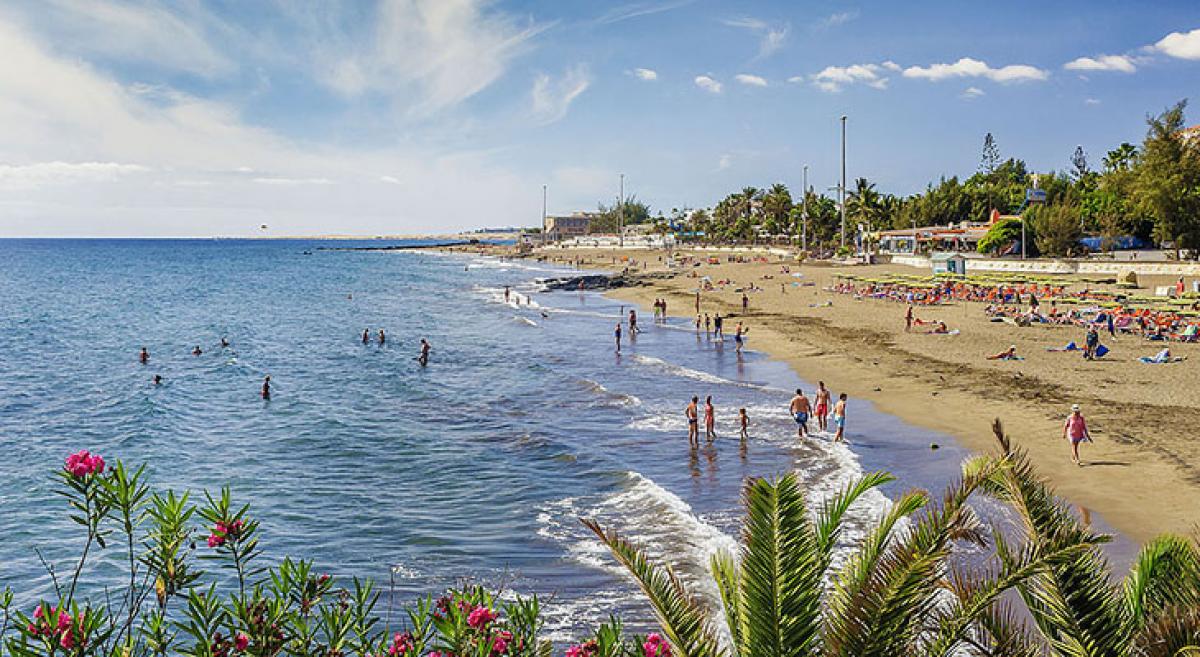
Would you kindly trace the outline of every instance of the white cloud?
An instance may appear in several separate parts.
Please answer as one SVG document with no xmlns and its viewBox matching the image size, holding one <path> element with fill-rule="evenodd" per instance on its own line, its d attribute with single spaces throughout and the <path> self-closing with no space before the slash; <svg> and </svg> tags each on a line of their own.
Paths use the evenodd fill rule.
<svg viewBox="0 0 1200 657">
<path fill-rule="evenodd" d="M 1069 70 L 1086 71 L 1111 71 L 1127 73 L 1132 73 L 1136 71 L 1136 64 L 1132 57 L 1124 55 L 1100 55 L 1096 57 L 1081 57 L 1065 64 L 1064 68 Z"/>
<path fill-rule="evenodd" d="M 587 67 L 581 64 L 568 69 L 557 81 L 545 74 L 539 74 L 535 79 L 531 94 L 532 106 L 532 113 L 536 120 L 543 124 L 555 123 L 565 117 L 572 102 L 590 86 L 591 80 Z"/>
<path fill-rule="evenodd" d="M 760 59 L 768 57 L 778 51 L 786 43 L 791 27 L 787 24 L 772 24 L 757 18 L 745 17 L 744 18 L 725 20 L 724 24 L 729 26 L 747 30 L 759 35 L 759 51 L 757 57 Z"/>
<path fill-rule="evenodd" d="M 972 100 L 984 96 L 985 92 L 980 88 L 971 86 L 965 89 L 961 96 L 963 99 Z"/>
<path fill-rule="evenodd" d="M 1101 100 L 1094 98 L 1087 98 L 1084 100 L 1084 104 L 1093 106 L 1101 104 Z"/>
<path fill-rule="evenodd" d="M 744 85 L 751 86 L 764 87 L 768 86 L 767 80 L 760 76 L 749 74 L 738 74 L 734 77 L 736 81 Z"/>
<path fill-rule="evenodd" d="M 257 184 L 287 186 L 316 185 L 331 185 L 335 182 L 327 178 L 299 178 L 277 177 L 256 177 L 251 180 Z"/>
<path fill-rule="evenodd" d="M 8 165 L 0 168 L 0 235 L 180 236 L 253 234 L 265 222 L 278 234 L 323 234 L 334 230 L 364 234 L 390 234 L 420 230 L 448 230 L 535 217 L 541 201 L 528 191 L 540 183 L 512 173 L 510 165 L 485 152 L 427 148 L 412 142 L 402 150 L 383 143 L 357 148 L 301 143 L 243 121 L 236 107 L 169 90 L 148 95 L 145 89 L 123 85 L 72 55 L 57 55 L 17 23 L 0 22 L 0 152 Z M 382 185 L 378 171 L 405 182 L 403 186 Z M 470 181 L 471 194 L 463 194 L 463 181 Z M 70 183 L 68 194 L 58 182 Z"/>
<path fill-rule="evenodd" d="M 1200 27 L 1187 32 L 1176 32 L 1169 34 L 1155 44 L 1154 49 L 1169 56 L 1181 59 L 1194 60 L 1200 60 Z"/>
<path fill-rule="evenodd" d="M 59 161 L 49 161 L 24 164 L 0 164 L 0 188 L 7 190 L 33 189 L 49 185 L 74 184 L 89 182 L 103 182 L 115 180 L 119 177 L 148 172 L 150 168 L 140 165 L 111 162 L 82 162 L 74 163 Z"/>
<path fill-rule="evenodd" d="M 644 16 L 665 12 L 691 4 L 695 0 L 677 0 L 668 2 L 656 3 L 641 2 L 615 7 L 593 21 L 598 24 L 610 24 Z"/>
<path fill-rule="evenodd" d="M 1047 79 L 1049 75 L 1046 71 L 1027 65 L 1009 65 L 994 69 L 982 61 L 964 57 L 951 64 L 937 63 L 927 67 L 913 66 L 904 69 L 903 76 L 911 78 L 926 79 L 934 81 L 959 77 L 982 77 L 1001 83 L 1041 80 Z"/>
<path fill-rule="evenodd" d="M 723 85 L 713 78 L 707 75 L 699 75 L 694 78 L 695 85 L 704 90 L 714 94 L 720 94 L 723 89 Z"/>
<path fill-rule="evenodd" d="M 732 166 L 732 158 L 730 154 L 723 154 L 719 157 L 717 166 L 716 171 L 722 171 L 728 169 Z"/>
<path fill-rule="evenodd" d="M 394 176 L 388 175 L 383 175 L 379 177 L 380 182 L 382 182 L 397 185 L 402 184 L 402 181 L 398 178 Z"/>
<path fill-rule="evenodd" d="M 858 83 L 865 84 L 873 88 L 882 89 L 887 87 L 889 80 L 882 74 L 886 67 L 882 65 L 872 64 L 856 64 L 844 67 L 834 66 L 829 66 L 811 77 L 813 84 L 823 91 L 831 93 L 840 92 L 844 87 Z M 790 78 L 790 81 L 802 81 L 803 77 Z"/>
<path fill-rule="evenodd" d="M 858 9 L 834 13 L 818 21 L 814 26 L 816 29 L 826 29 L 845 24 L 856 19 L 861 15 Z"/>
<path fill-rule="evenodd" d="M 636 77 L 645 81 L 654 81 L 658 79 L 658 75 L 655 70 L 644 68 L 635 68 L 632 73 Z"/>
<path fill-rule="evenodd" d="M 46 0 L 34 4 L 37 9 L 23 14 L 16 8 L 11 14 L 67 52 L 92 55 L 208 77 L 231 72 L 236 68 L 235 62 L 212 42 L 210 33 L 229 33 L 232 29 L 203 10 L 200 5 L 189 3 L 174 5 L 113 0 Z"/>
<path fill-rule="evenodd" d="M 899 72 L 903 69 L 900 65 L 895 62 L 890 60 L 887 60 L 883 62 L 882 61 L 881 66 L 886 69 L 895 72 Z"/>
<path fill-rule="evenodd" d="M 372 22 L 374 33 L 366 36 L 321 35 L 313 52 L 317 78 L 328 87 L 349 98 L 376 92 L 406 103 L 413 113 L 424 115 L 455 105 L 488 87 L 505 73 L 514 59 L 528 49 L 530 39 L 543 30 L 543 26 L 525 24 L 490 8 L 491 3 L 481 0 L 383 0 Z"/>
</svg>

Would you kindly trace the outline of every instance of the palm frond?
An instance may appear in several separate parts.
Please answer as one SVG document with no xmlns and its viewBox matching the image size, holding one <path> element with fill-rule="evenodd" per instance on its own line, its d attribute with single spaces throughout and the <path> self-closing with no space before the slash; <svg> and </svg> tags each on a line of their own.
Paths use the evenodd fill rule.
<svg viewBox="0 0 1200 657">
<path fill-rule="evenodd" d="M 911 655 L 923 619 L 933 612 L 942 583 L 951 544 L 956 537 L 981 538 L 978 528 L 978 519 L 966 507 L 967 500 L 974 490 L 1001 465 L 1003 461 L 994 461 L 991 467 L 985 468 L 948 489 L 939 508 L 930 511 L 909 532 L 899 537 L 864 570 L 869 573 L 861 587 L 850 595 L 841 594 L 839 606 L 828 617 L 826 640 L 828 653 L 840 655 Z"/>
<path fill-rule="evenodd" d="M 742 598 L 740 569 L 734 556 L 726 550 L 720 550 L 711 557 L 710 568 L 720 594 L 733 646 L 738 655 L 745 654 L 747 650 L 746 640 L 747 632 L 743 598 Z"/>
<path fill-rule="evenodd" d="M 1200 657 L 1200 607 L 1167 607 L 1150 623 L 1145 626 L 1137 639 L 1137 656 L 1142 657 Z"/>
<path fill-rule="evenodd" d="M 724 652 L 719 643 L 710 618 L 705 610 L 686 590 L 683 584 L 669 566 L 659 566 L 650 562 L 645 552 L 619 536 L 616 532 L 603 530 L 595 521 L 584 519 L 583 523 L 608 547 L 616 559 L 630 572 L 647 597 L 658 618 L 660 626 L 679 657 L 722 657 Z"/>
<path fill-rule="evenodd" d="M 1037 473 L 1026 453 L 1015 446 L 1004 433 L 998 420 L 992 428 L 1010 466 L 999 474 L 1004 494 L 996 496 L 1014 508 L 1024 525 L 1027 542 L 1035 549 L 1047 554 L 1075 546 L 1083 546 L 1073 557 L 1053 564 L 1043 571 L 1019 584 L 1017 589 L 1029 610 L 1034 623 L 1053 649 L 1065 654 L 1121 654 L 1130 639 L 1123 602 L 1109 579 L 1110 568 L 1100 545 L 1110 540 L 1109 536 L 1097 533 L 1084 526 Z M 987 492 L 994 493 L 990 486 L 984 486 Z"/>
<path fill-rule="evenodd" d="M 749 651 L 750 657 L 800 657 L 815 653 L 820 635 L 820 606 L 823 582 L 823 561 L 818 551 L 817 537 L 795 474 L 788 473 L 774 482 L 764 479 L 752 480 L 746 484 L 743 496 L 747 512 L 741 557 L 742 587 Z"/>
<path fill-rule="evenodd" d="M 823 505 L 818 513 L 816 523 L 817 548 L 827 559 L 839 536 L 843 517 L 853 503 L 870 490 L 894 481 L 895 477 L 889 473 L 877 471 L 865 475 L 856 479 Z"/>
<path fill-rule="evenodd" d="M 1137 634 L 1160 613 L 1169 606 L 1200 608 L 1200 552 L 1192 542 L 1182 537 L 1171 535 L 1165 535 L 1153 539 L 1142 547 L 1134 564 L 1124 583 L 1124 596 L 1130 635 Z"/>
</svg>

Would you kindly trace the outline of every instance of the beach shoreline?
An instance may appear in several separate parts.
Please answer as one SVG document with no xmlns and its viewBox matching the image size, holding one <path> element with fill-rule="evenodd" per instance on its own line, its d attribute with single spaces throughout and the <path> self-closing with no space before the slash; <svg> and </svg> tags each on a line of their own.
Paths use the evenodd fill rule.
<svg viewBox="0 0 1200 657">
<path fill-rule="evenodd" d="M 701 293 L 701 312 L 728 316 L 727 332 L 740 320 L 750 328 L 748 347 L 785 362 L 805 381 L 824 381 L 834 391 L 872 402 L 879 410 L 914 425 L 951 436 L 972 452 L 989 452 L 996 448 L 991 423 L 1000 418 L 1006 432 L 1028 451 L 1042 473 L 1062 496 L 1086 511 L 1094 511 L 1125 536 L 1141 543 L 1163 532 L 1193 533 L 1200 501 L 1200 473 L 1189 445 L 1190 428 L 1200 421 L 1200 400 L 1186 392 L 1196 366 L 1195 359 L 1172 366 L 1148 366 L 1132 362 L 1133 356 L 1156 351 L 1160 346 L 1129 336 L 1112 345 L 1123 352 L 1121 360 L 1085 362 L 1076 354 L 1047 353 L 1046 349 L 1073 340 L 1081 343 L 1082 332 L 1062 327 L 1021 327 L 987 321 L 981 303 L 959 303 L 917 311 L 961 329 L 961 335 L 943 336 L 904 332 L 905 304 L 871 299 L 858 300 L 824 290 L 840 267 L 786 263 L 800 277 L 780 276 L 781 258 L 771 255 L 766 262 L 723 262 L 693 269 L 700 275 L 736 281 L 723 290 Z M 693 318 L 698 279 L 689 277 L 692 267 L 663 278 L 662 252 L 604 250 L 545 251 L 531 256 L 587 269 L 618 270 L 623 257 L 639 262 L 635 274 L 655 274 L 634 285 L 608 291 L 608 296 L 648 307 L 658 298 L 667 299 L 669 316 Z M 1082 403 L 1096 441 L 1083 447 L 1084 468 L 1071 463 L 1069 444 L 1061 438 L 1062 424 L 1072 403 Z M 1029 359 L 1015 362 L 989 361 L 985 356 L 1013 343 Z M 740 286 L 753 282 L 763 289 L 750 293 L 749 312 L 742 316 Z M 887 270 L 888 266 L 854 267 L 856 274 Z M 1197 346 L 1171 344 L 1186 356 Z"/>
</svg>

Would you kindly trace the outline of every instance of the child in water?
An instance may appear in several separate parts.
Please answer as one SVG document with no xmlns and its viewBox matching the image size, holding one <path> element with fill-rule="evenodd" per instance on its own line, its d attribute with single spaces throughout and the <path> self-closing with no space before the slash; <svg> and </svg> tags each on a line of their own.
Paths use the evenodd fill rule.
<svg viewBox="0 0 1200 657">
<path fill-rule="evenodd" d="M 739 411 L 740 434 L 740 438 L 743 442 L 748 439 L 748 416 L 745 408 L 740 408 Z"/>
</svg>

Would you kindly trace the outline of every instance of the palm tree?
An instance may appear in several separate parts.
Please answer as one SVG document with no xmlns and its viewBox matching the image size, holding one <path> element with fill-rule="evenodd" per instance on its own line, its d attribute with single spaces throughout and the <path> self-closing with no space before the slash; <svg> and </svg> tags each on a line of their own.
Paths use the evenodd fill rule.
<svg viewBox="0 0 1200 657">
<path fill-rule="evenodd" d="M 847 203 L 847 212 L 850 217 L 863 225 L 869 230 L 874 230 L 875 222 L 880 213 L 880 194 L 876 191 L 874 183 L 870 183 L 866 178 L 857 178 L 855 185 L 855 189 L 848 194 Z"/>
<path fill-rule="evenodd" d="M 1133 164 L 1138 154 L 1137 148 L 1132 144 L 1126 142 L 1107 153 L 1102 162 L 1105 170 L 1111 172 L 1128 170 Z"/>
<path fill-rule="evenodd" d="M 998 477 L 1006 462 L 1003 458 L 974 463 L 971 472 L 947 491 L 940 506 L 929 509 L 907 531 L 897 531 L 899 523 L 930 504 L 928 493 L 913 490 L 900 496 L 840 572 L 831 572 L 832 555 L 847 509 L 866 492 L 894 479 L 885 473 L 871 473 L 848 485 L 811 516 L 796 477 L 790 473 L 773 482 L 762 478 L 748 483 L 743 496 L 747 515 L 738 558 L 722 551 L 711 562 L 727 624 L 727 642 L 710 612 L 692 597 L 670 567 L 652 564 L 640 548 L 591 521 L 584 521 L 637 580 L 656 614 L 662 630 L 680 657 L 772 657 L 949 655 L 972 642 L 977 632 L 977 619 L 992 609 L 1003 592 L 1045 568 L 1047 563 L 1073 554 L 1079 546 L 1058 546 L 1054 551 L 1018 553 L 948 603 L 943 592 L 952 542 L 960 540 L 983 544 L 988 540 L 983 526 L 966 502 L 977 487 Z M 825 582 L 832 575 L 832 590 Z"/>
<path fill-rule="evenodd" d="M 992 427 L 1009 467 L 1002 470 L 991 469 L 988 461 L 965 465 L 964 470 L 989 469 L 991 473 L 980 489 L 1015 509 L 1023 523 L 1025 547 L 1021 550 L 1050 553 L 1070 544 L 1083 547 L 1070 558 L 1054 562 L 1015 586 L 1037 630 L 1036 639 L 1017 623 L 997 615 L 993 627 L 995 637 L 1006 637 L 1012 650 L 1003 654 L 1126 657 L 1200 655 L 1200 551 L 1195 543 L 1174 535 L 1159 536 L 1143 546 L 1124 582 L 1114 584 L 1107 561 L 1099 546 L 1110 539 L 1087 528 L 1036 474 L 1026 454 L 1012 444 L 997 420 Z M 1022 557 L 998 535 L 995 549 L 1003 564 Z"/>
</svg>

